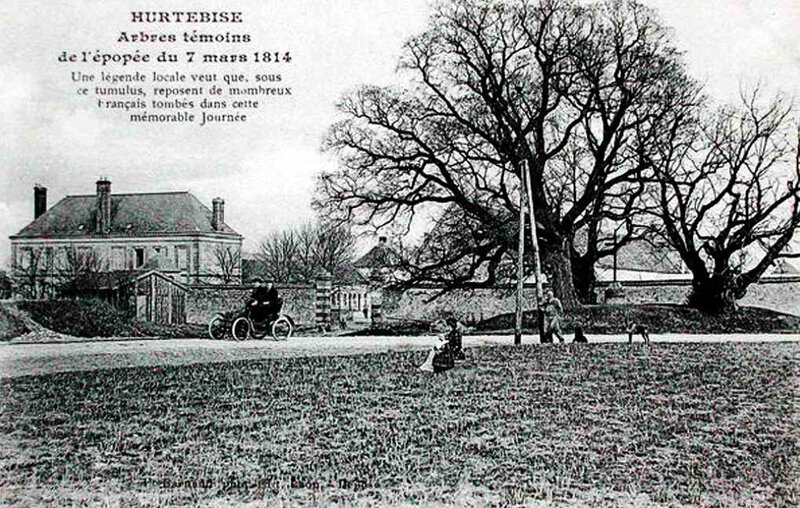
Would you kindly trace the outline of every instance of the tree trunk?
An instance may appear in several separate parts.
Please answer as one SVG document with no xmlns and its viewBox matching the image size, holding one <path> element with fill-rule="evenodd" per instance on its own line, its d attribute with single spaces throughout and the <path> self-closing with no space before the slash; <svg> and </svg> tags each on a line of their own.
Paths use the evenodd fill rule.
<svg viewBox="0 0 800 508">
<path fill-rule="evenodd" d="M 581 303 L 586 304 L 590 304 L 595 302 L 594 290 L 596 281 L 596 275 L 594 270 L 595 260 L 588 256 L 574 256 L 572 259 L 572 266 L 574 283 L 577 296 Z"/>
<path fill-rule="evenodd" d="M 571 310 L 580 306 L 578 296 L 575 288 L 569 244 L 566 240 L 560 240 L 558 244 L 543 246 L 542 250 L 543 258 L 543 270 L 547 275 L 555 296 L 560 300 L 565 310 Z"/>
<path fill-rule="evenodd" d="M 737 293 L 734 280 L 730 277 L 721 277 L 717 276 L 701 280 L 695 280 L 692 284 L 692 290 L 689 296 L 689 306 L 709 314 L 722 314 L 735 311 L 737 307 Z"/>
</svg>

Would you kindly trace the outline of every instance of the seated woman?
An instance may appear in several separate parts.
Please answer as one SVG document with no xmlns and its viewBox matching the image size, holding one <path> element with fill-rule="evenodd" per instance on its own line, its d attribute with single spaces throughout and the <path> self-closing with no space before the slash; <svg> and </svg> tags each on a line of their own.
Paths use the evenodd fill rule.
<svg viewBox="0 0 800 508">
<path fill-rule="evenodd" d="M 427 372 L 441 372 L 449 369 L 454 366 L 454 361 L 447 340 L 440 336 L 437 341 L 437 343 L 429 352 L 424 363 L 417 369 Z"/>
<path fill-rule="evenodd" d="M 446 331 L 438 336 L 437 344 L 433 347 L 425 361 L 419 368 L 419 370 L 431 372 L 439 372 L 453 368 L 455 361 L 462 361 L 466 358 L 462 348 L 463 326 L 454 317 L 449 317 L 445 320 L 439 320 L 431 327 L 439 331 L 445 329 Z"/>
</svg>

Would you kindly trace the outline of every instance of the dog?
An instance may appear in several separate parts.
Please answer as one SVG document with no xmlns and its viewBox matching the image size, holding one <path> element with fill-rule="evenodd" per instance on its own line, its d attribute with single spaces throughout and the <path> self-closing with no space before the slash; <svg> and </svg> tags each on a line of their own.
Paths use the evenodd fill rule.
<svg viewBox="0 0 800 508">
<path fill-rule="evenodd" d="M 634 334 L 640 334 L 644 340 L 646 344 L 650 344 L 649 329 L 644 325 L 633 323 L 628 323 L 626 327 L 626 332 L 628 333 L 629 343 L 630 345 L 632 342 Z"/>
</svg>

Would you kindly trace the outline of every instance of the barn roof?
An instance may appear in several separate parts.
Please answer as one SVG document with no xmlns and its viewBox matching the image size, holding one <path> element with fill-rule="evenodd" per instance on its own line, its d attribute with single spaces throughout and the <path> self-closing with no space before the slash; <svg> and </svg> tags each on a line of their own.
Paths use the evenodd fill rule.
<svg viewBox="0 0 800 508">
<path fill-rule="evenodd" d="M 124 286 L 135 283 L 141 280 L 152 277 L 159 278 L 179 288 L 184 291 L 191 291 L 190 287 L 161 272 L 157 270 L 150 270 L 125 280 L 121 280 L 117 286 Z"/>
<path fill-rule="evenodd" d="M 225 223 L 219 231 L 212 228 L 212 211 L 189 192 L 183 192 L 170 192 L 127 194 L 111 194 L 111 221 L 109 234 L 104 236 L 131 237 L 165 235 L 213 234 L 240 235 Z M 99 236 L 96 230 L 97 195 L 78 195 L 65 197 L 11 238 L 77 238 Z"/>
</svg>

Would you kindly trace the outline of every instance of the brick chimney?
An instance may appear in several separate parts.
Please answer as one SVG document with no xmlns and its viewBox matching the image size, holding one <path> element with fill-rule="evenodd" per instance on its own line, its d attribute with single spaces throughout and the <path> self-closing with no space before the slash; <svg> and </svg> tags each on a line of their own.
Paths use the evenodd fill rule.
<svg viewBox="0 0 800 508">
<path fill-rule="evenodd" d="M 224 229 L 224 199 L 217 197 L 212 200 L 212 228 L 216 231 L 220 231 Z"/>
<path fill-rule="evenodd" d="M 34 219 L 38 219 L 41 215 L 45 213 L 47 209 L 47 189 L 39 184 L 35 184 L 34 189 Z"/>
<path fill-rule="evenodd" d="M 101 234 L 106 234 L 110 232 L 111 222 L 111 183 L 107 177 L 101 177 L 96 183 L 97 189 L 97 203 L 96 226 L 96 233 Z"/>
</svg>

